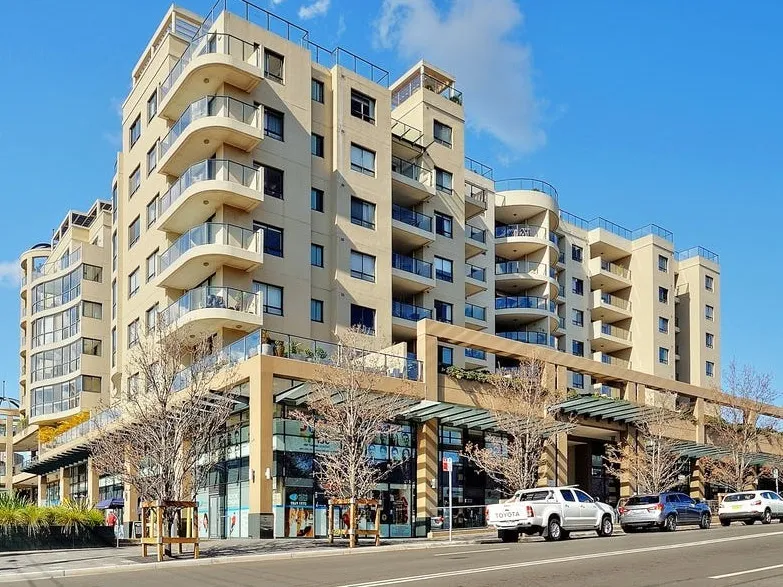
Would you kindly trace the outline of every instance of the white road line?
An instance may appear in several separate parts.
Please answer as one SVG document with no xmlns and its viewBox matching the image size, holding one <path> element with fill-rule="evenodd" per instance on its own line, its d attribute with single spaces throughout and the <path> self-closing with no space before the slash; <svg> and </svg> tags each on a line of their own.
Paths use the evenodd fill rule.
<svg viewBox="0 0 783 587">
<path fill-rule="evenodd" d="M 594 553 L 560 558 L 539 560 L 485 567 L 442 572 L 422 575 L 394 578 L 368 582 L 343 585 L 339 587 L 384 587 L 390 585 L 418 582 L 442 578 L 499 571 L 568 562 L 658 551 L 673 550 L 683 548 L 770 537 L 783 535 L 783 530 L 761 534 L 757 534 L 666 545 L 615 551 Z"/>
<path fill-rule="evenodd" d="M 492 552 L 505 551 L 510 549 L 508 548 L 490 548 L 492 549 L 487 549 L 467 551 L 453 552 L 448 553 L 434 554 L 433 557 L 455 556 L 458 555 L 478 553 L 488 552 Z"/>
<path fill-rule="evenodd" d="M 721 579 L 734 577 L 749 574 L 763 572 L 776 569 L 783 568 L 783 564 L 778 564 L 780 565 L 775 565 L 742 571 L 709 577 L 711 579 Z"/>
</svg>

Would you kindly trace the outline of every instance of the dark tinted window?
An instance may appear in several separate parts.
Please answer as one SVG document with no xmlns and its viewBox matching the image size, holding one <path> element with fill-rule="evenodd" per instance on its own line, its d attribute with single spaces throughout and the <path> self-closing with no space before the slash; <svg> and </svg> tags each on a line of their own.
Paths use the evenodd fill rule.
<svg viewBox="0 0 783 587">
<path fill-rule="evenodd" d="M 646 505 L 657 504 L 659 501 L 659 497 L 656 495 L 649 495 L 645 496 L 637 496 L 631 497 L 628 501 L 626 505 L 630 506 L 639 505 Z"/>
<path fill-rule="evenodd" d="M 519 501 L 543 501 L 547 499 L 550 495 L 550 491 L 546 490 L 541 490 L 537 491 L 534 491 L 522 493 L 519 497 Z"/>
<path fill-rule="evenodd" d="M 666 495 L 666 502 L 669 503 L 677 503 L 681 500 L 679 500 L 677 495 L 676 494 Z"/>
<path fill-rule="evenodd" d="M 738 493 L 740 494 L 727 495 L 724 499 L 725 502 L 732 502 L 747 501 L 751 500 L 755 498 L 755 493 Z"/>
<path fill-rule="evenodd" d="M 570 502 L 574 502 L 576 501 L 574 497 L 573 492 L 569 490 L 561 490 L 561 494 L 562 494 L 564 500 Z"/>
</svg>

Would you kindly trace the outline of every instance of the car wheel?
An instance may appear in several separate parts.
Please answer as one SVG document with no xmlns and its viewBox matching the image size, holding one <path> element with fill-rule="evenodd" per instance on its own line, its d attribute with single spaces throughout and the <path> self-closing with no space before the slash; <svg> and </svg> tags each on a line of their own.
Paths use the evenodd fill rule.
<svg viewBox="0 0 783 587">
<path fill-rule="evenodd" d="M 553 517 L 549 520 L 544 536 L 545 540 L 550 541 L 557 541 L 561 540 L 562 536 L 562 528 L 558 519 Z"/>
<path fill-rule="evenodd" d="M 612 535 L 613 531 L 613 523 L 611 517 L 607 515 L 603 517 L 598 528 L 597 533 L 599 537 L 608 537 Z"/>
<path fill-rule="evenodd" d="M 772 517 L 770 509 L 766 509 L 763 514 L 762 520 L 762 524 L 770 524 L 772 521 Z"/>
<path fill-rule="evenodd" d="M 720 522 L 723 527 L 727 527 L 730 526 L 731 522 L 729 519 L 721 519 Z"/>
<path fill-rule="evenodd" d="M 701 529 L 709 529 L 711 524 L 711 516 L 707 513 L 703 513 L 700 519 L 700 521 L 699 525 Z"/>
<path fill-rule="evenodd" d="M 518 542 L 519 535 L 517 531 L 513 530 L 500 530 L 499 533 L 501 541 L 504 543 Z"/>
<path fill-rule="evenodd" d="M 677 527 L 677 520 L 675 514 L 670 514 L 665 518 L 663 529 L 668 532 L 672 532 L 676 531 Z"/>
<path fill-rule="evenodd" d="M 747 520 L 743 520 L 743 523 L 746 525 L 750 526 L 754 524 L 756 520 L 750 519 Z"/>
</svg>

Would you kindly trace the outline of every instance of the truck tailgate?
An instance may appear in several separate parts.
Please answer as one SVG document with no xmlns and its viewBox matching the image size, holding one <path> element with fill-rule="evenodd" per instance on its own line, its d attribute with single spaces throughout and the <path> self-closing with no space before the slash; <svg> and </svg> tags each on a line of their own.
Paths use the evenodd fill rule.
<svg viewBox="0 0 783 587">
<path fill-rule="evenodd" d="M 502 504 L 495 504 L 488 506 L 488 524 L 505 524 L 527 518 L 526 504 L 520 503 L 504 503 Z"/>
</svg>

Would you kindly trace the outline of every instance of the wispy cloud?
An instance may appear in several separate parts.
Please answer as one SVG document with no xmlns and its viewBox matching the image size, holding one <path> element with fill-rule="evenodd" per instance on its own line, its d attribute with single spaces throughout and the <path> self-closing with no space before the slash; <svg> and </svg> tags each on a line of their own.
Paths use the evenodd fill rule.
<svg viewBox="0 0 783 587">
<path fill-rule="evenodd" d="M 107 142 L 110 146 L 119 150 L 122 145 L 122 137 L 121 132 L 112 132 L 104 131 L 101 136 L 102 136 L 103 140 Z"/>
<path fill-rule="evenodd" d="M 523 24 L 524 16 L 514 0 L 451 0 L 449 8 L 443 14 L 432 0 L 384 0 L 379 16 L 375 23 L 375 41 L 378 46 L 394 50 L 407 59 L 423 58 L 455 75 L 458 88 L 463 91 L 468 123 L 477 131 L 489 133 L 498 139 L 515 155 L 530 153 L 546 144 L 546 134 L 541 127 L 544 102 L 535 96 L 533 84 L 533 71 L 530 47 L 511 37 Z"/>
<path fill-rule="evenodd" d="M 273 6 L 275 6 L 280 4 L 285 0 L 270 0 L 270 4 Z"/>
<path fill-rule="evenodd" d="M 15 261 L 6 261 L 4 262 L 0 262 L 0 287 L 12 287 L 14 288 L 19 287 L 21 271 L 19 264 Z"/>
<path fill-rule="evenodd" d="M 345 33 L 346 29 L 346 24 L 345 19 L 343 14 L 340 14 L 338 20 L 336 35 L 337 39 L 341 38 L 344 33 Z"/>
<path fill-rule="evenodd" d="M 324 15 L 327 13 L 330 6 L 331 0 L 314 0 L 312 3 L 300 6 L 298 13 L 299 18 L 305 20 Z"/>
</svg>

